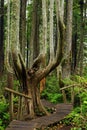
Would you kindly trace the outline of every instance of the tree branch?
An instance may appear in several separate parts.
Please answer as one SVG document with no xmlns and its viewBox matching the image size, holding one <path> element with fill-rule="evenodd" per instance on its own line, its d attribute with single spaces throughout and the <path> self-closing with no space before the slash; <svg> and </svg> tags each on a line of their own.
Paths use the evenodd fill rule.
<svg viewBox="0 0 87 130">
<path fill-rule="evenodd" d="M 49 63 L 47 67 L 46 67 L 42 70 L 37 71 L 36 74 L 38 78 L 37 78 L 39 81 L 43 79 L 45 77 L 53 70 L 59 65 L 63 62 L 64 58 L 63 57 L 63 51 L 64 43 L 64 39 L 65 27 L 63 22 L 60 16 L 59 17 L 59 21 L 58 22 L 59 26 L 60 38 L 59 44 L 59 48 L 57 48 L 57 53 L 56 57 L 53 62 L 50 63 L 49 61 Z"/>
<path fill-rule="evenodd" d="M 39 54 L 39 56 L 35 59 L 33 64 L 31 68 L 37 70 L 41 67 L 39 66 L 45 62 L 45 55 L 43 54 Z"/>
<path fill-rule="evenodd" d="M 20 82 L 20 84 L 24 92 L 27 93 L 28 91 L 26 79 L 27 79 L 26 72 L 26 70 L 24 62 L 20 53 L 16 54 L 15 52 L 12 52 L 13 61 L 14 67 L 14 69 L 16 76 Z"/>
</svg>

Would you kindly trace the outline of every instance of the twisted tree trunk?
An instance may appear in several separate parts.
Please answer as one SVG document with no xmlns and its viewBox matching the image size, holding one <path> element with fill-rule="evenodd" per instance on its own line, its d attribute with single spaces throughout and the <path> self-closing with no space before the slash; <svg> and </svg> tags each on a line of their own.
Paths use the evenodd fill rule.
<svg viewBox="0 0 87 130">
<path fill-rule="evenodd" d="M 59 18 L 59 22 L 58 20 L 60 34 L 60 38 L 59 47 L 57 51 L 56 58 L 51 62 L 49 62 L 49 63 L 45 68 L 41 69 L 40 70 L 39 66 L 42 62 L 44 58 L 44 56 L 43 55 L 39 55 L 35 60 L 33 64 L 30 69 L 26 70 L 23 60 L 21 55 L 14 52 L 12 53 L 14 66 L 15 73 L 18 78 L 23 89 L 23 92 L 30 96 L 32 98 L 31 101 L 30 100 L 28 107 L 29 105 L 29 113 L 31 118 L 33 118 L 36 114 L 36 110 L 40 111 L 48 115 L 49 114 L 44 107 L 41 102 L 40 97 L 39 87 L 38 86 L 41 80 L 45 77 L 59 65 L 60 65 L 60 64 L 63 60 L 63 54 L 62 50 L 63 52 L 64 36 L 64 31 L 65 29 L 60 17 Z"/>
<path fill-rule="evenodd" d="M 12 37 L 11 41 L 12 43 L 12 49 L 11 54 L 12 52 L 13 68 L 15 73 L 20 83 L 20 87 L 22 92 L 30 96 L 31 98 L 32 99 L 28 102 L 27 100 L 28 111 L 28 115 L 29 114 L 31 118 L 35 118 L 34 117 L 36 114 L 36 110 L 40 111 L 48 115 L 49 114 L 44 107 L 41 102 L 40 97 L 39 85 L 40 81 L 56 68 L 59 64 L 60 65 L 63 60 L 63 51 L 64 39 L 65 27 L 62 19 L 59 12 L 58 16 L 58 20 L 57 23 L 59 28 L 59 32 L 60 36 L 59 41 L 57 48 L 56 57 L 46 66 L 43 67 L 45 68 L 40 69 L 40 64 L 42 64 L 44 59 L 44 55 L 39 55 L 37 58 L 35 57 L 38 55 L 37 54 L 35 51 L 36 56 L 32 58 L 36 58 L 32 64 L 30 68 L 27 70 L 25 65 L 23 59 L 22 55 L 20 54 L 19 47 L 19 30 L 18 26 L 19 20 L 19 11 L 20 3 L 16 3 L 20 1 L 16 0 L 13 0 L 13 7 L 12 5 L 13 12 L 11 24 L 12 30 L 11 29 Z M 36 37 L 35 30 L 37 26 L 34 22 L 32 33 L 35 35 L 32 35 L 31 43 L 36 45 L 37 42 L 35 40 Z M 33 8 L 36 9 L 36 0 L 35 1 L 34 5 L 35 4 Z M 35 16 L 35 20 L 37 19 L 36 14 L 37 13 L 33 12 Z M 38 35 L 37 36 L 38 38 Z"/>
</svg>

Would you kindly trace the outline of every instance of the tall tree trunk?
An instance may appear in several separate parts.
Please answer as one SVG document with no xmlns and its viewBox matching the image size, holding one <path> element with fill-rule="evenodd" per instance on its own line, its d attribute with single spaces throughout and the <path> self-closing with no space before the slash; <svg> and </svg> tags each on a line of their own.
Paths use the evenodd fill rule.
<svg viewBox="0 0 87 130">
<path fill-rule="evenodd" d="M 63 20 L 64 18 L 64 0 L 62 0 L 60 1 L 61 5 L 60 3 L 61 7 L 61 15 Z"/>
<path fill-rule="evenodd" d="M 10 16 L 11 9 L 10 6 L 10 0 L 8 0 L 7 7 L 7 34 L 6 41 L 8 41 L 4 44 L 6 44 L 5 55 L 5 65 L 7 69 L 8 72 L 9 70 L 9 74 L 12 70 L 10 66 L 11 60 L 10 62 L 11 55 L 10 57 L 11 51 L 11 43 L 10 39 L 11 41 L 10 32 L 11 27 L 10 23 L 11 25 Z"/>
<path fill-rule="evenodd" d="M 71 52 L 72 38 L 72 14 L 73 0 L 67 0 L 67 17 L 66 30 L 66 37 L 65 35 L 66 39 L 65 52 L 66 55 L 68 55 L 67 60 L 66 58 L 65 62 L 62 67 L 63 69 L 63 70 L 62 74 L 63 78 L 69 77 L 71 73 Z"/>
<path fill-rule="evenodd" d="M 11 60 L 12 57 L 11 52 L 12 54 L 17 51 L 18 54 L 19 44 L 19 9 L 20 11 L 19 7 L 19 3 L 20 4 L 18 0 L 17 1 L 15 0 L 12 1 L 12 5 L 11 4 L 12 10 L 10 10 L 10 6 L 11 2 L 10 4 L 11 1 L 9 0 L 8 1 L 8 16 L 7 20 L 8 18 L 7 29 L 8 34 L 7 39 L 7 41 L 6 46 L 7 44 L 6 53 L 6 61 L 7 65 L 6 63 L 7 69 L 7 86 L 12 89 L 13 89 L 13 73 L 11 67 L 11 63 L 12 65 Z M 12 104 L 11 99 L 13 98 L 13 94 L 10 94 L 10 102 L 9 100 L 10 104 L 11 106 Z M 12 117 L 11 118 L 12 121 L 13 117 L 13 108 L 11 108 L 10 112 Z M 12 15 L 10 17 L 10 11 Z"/>
<path fill-rule="evenodd" d="M 18 0 L 12 0 L 12 10 L 11 23 L 11 45 L 12 53 L 19 51 L 20 51 L 19 42 L 19 20 L 20 16 L 19 18 L 20 14 L 20 1 Z"/>
<path fill-rule="evenodd" d="M 43 32 L 42 37 L 42 47 L 41 51 L 43 51 L 43 54 L 46 55 L 47 49 L 47 10 L 46 6 L 47 4 L 46 0 L 42 0 L 42 11 L 43 25 L 43 30 L 42 34 Z"/>
<path fill-rule="evenodd" d="M 53 37 L 53 33 L 54 35 L 53 30 L 53 18 L 54 4 L 54 0 L 50 0 L 50 62 L 53 60 L 54 56 L 54 50 Z"/>
<path fill-rule="evenodd" d="M 78 65 L 77 60 L 77 35 L 78 37 L 77 32 L 77 18 L 76 20 L 74 30 L 76 30 L 75 34 L 73 34 L 72 45 L 72 63 L 71 68 L 72 74 L 75 74 L 77 69 L 77 63 Z"/>
<path fill-rule="evenodd" d="M 39 1 L 35 0 L 36 2 L 35 7 L 34 5 L 35 9 L 34 7 L 35 10 L 34 11 L 36 12 L 35 16 L 36 18 L 34 19 L 37 19 L 33 22 L 37 22 L 34 24 L 36 24 L 35 28 L 35 32 L 34 37 L 35 35 L 33 45 L 33 59 L 34 59 L 38 56 L 40 51 L 39 42 L 39 32 L 40 18 L 41 5 L 41 1 L 39 0 L 37 0 Z"/>
<path fill-rule="evenodd" d="M 45 57 L 44 56 L 44 61 L 41 67 L 42 67 L 42 68 L 46 66 L 46 59 L 47 45 L 47 35 L 48 37 L 47 32 L 47 10 L 46 5 L 47 7 L 47 1 L 46 0 L 42 0 L 42 14 L 43 22 L 43 26 L 42 39 L 42 46 L 41 51 Z M 45 89 L 46 79 L 47 78 L 45 78 L 41 80 L 40 83 L 40 93 Z"/>
<path fill-rule="evenodd" d="M 4 67 L 4 0 L 0 0 L 0 77 L 2 75 Z"/>
<path fill-rule="evenodd" d="M 83 40 L 84 32 L 84 21 L 83 17 L 84 13 L 83 15 L 84 4 L 84 0 L 80 0 L 80 5 L 81 19 L 81 27 L 80 31 L 81 29 L 80 36 L 80 43 L 79 56 L 80 70 L 80 76 L 82 76 L 83 72 L 83 66 L 84 52 L 84 43 L 83 42 L 84 38 Z"/>
<path fill-rule="evenodd" d="M 22 55 L 25 61 L 25 54 L 26 40 L 26 8 L 27 0 L 20 0 L 20 29 L 19 38 L 20 42 L 19 40 L 20 44 L 20 50 Z"/>
<path fill-rule="evenodd" d="M 32 66 L 33 62 L 34 59 L 38 56 L 39 52 L 39 18 L 38 11 L 39 1 L 35 0 L 33 0 L 33 6 L 32 19 L 32 27 L 31 32 L 30 45 L 30 68 Z"/>
</svg>

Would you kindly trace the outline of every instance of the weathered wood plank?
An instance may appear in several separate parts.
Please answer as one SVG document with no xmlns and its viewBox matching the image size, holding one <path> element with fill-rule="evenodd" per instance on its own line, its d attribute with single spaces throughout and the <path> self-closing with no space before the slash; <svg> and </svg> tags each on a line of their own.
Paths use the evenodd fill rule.
<svg viewBox="0 0 87 130">
<path fill-rule="evenodd" d="M 65 89 L 77 86 L 82 86 L 79 84 L 72 84 L 68 86 L 66 86 L 60 89 L 61 90 L 65 90 Z"/>
<path fill-rule="evenodd" d="M 25 97 L 26 98 L 30 99 L 32 98 L 26 95 L 16 91 L 12 89 L 10 89 L 6 87 L 5 90 L 9 92 L 13 93 L 19 96 Z"/>
<path fill-rule="evenodd" d="M 16 120 L 11 122 L 9 126 L 10 127 L 5 130 L 35 130 L 37 128 L 42 128 L 40 129 L 45 128 L 48 126 L 58 122 L 59 121 L 63 119 L 64 119 L 64 117 L 68 114 L 69 114 L 73 107 L 72 108 L 72 104 L 57 104 L 59 105 L 55 105 L 56 111 L 55 113 L 51 114 L 48 116 L 44 116 L 34 119 L 30 121 L 25 122 L 27 121 L 18 121 Z"/>
</svg>

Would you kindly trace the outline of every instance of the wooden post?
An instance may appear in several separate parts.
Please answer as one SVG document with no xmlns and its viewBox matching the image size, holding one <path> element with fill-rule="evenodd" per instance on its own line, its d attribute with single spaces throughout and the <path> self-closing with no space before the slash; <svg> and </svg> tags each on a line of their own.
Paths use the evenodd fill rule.
<svg viewBox="0 0 87 130">
<path fill-rule="evenodd" d="M 67 103 L 67 100 L 65 90 L 62 90 L 63 98 L 64 103 Z"/>
<path fill-rule="evenodd" d="M 23 99 L 24 97 L 27 102 L 27 100 L 30 101 L 31 100 L 31 96 L 30 98 L 29 96 L 22 93 L 21 93 L 9 88 L 5 88 L 5 90 L 9 92 L 9 96 L 10 102 L 9 100 L 10 104 L 10 109 L 9 107 L 10 111 L 11 120 L 13 120 L 14 116 L 13 107 L 13 94 L 17 95 L 18 97 L 19 95 L 18 109 L 17 119 L 22 120 L 23 116 Z M 29 107 L 29 106 L 28 105 L 28 107 Z"/>
<path fill-rule="evenodd" d="M 8 94 L 10 95 L 10 105 L 9 109 L 10 113 L 10 120 L 12 121 L 14 117 L 13 106 L 13 93 Z"/>
<path fill-rule="evenodd" d="M 75 86 L 71 87 L 71 101 L 74 106 L 74 87 Z"/>
<path fill-rule="evenodd" d="M 23 106 L 22 102 L 23 104 L 22 100 L 22 96 L 19 96 L 19 100 L 18 107 L 18 120 L 22 120 L 23 116 L 22 115 L 22 108 Z"/>
</svg>

